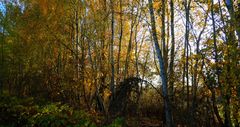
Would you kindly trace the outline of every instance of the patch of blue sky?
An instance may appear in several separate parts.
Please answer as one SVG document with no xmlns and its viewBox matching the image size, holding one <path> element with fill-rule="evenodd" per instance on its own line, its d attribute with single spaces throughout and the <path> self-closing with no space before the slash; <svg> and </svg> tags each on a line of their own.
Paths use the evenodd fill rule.
<svg viewBox="0 0 240 127">
<path fill-rule="evenodd" d="M 5 6 L 3 2 L 0 2 L 0 12 L 4 14 L 6 11 L 6 10 Z"/>
<path fill-rule="evenodd" d="M 21 12 L 23 12 L 25 8 L 24 4 L 23 4 L 18 0 L 12 1 L 14 0 L 10 0 L 6 2 L 9 4 L 13 4 L 11 5 L 18 6 L 20 8 Z M 7 10 L 6 11 L 6 7 L 5 4 L 7 4 L 1 1 L 3 0 L 0 0 L 0 13 L 1 13 L 5 14 Z"/>
</svg>

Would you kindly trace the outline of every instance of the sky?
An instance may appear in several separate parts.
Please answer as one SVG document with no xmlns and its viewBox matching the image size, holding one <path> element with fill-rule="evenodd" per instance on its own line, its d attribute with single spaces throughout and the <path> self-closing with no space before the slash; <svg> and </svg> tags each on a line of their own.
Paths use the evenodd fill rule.
<svg viewBox="0 0 240 127">
<path fill-rule="evenodd" d="M 24 10 L 24 6 L 20 4 L 20 1 L 18 0 L 7 0 L 8 3 L 12 3 L 14 5 L 21 5 L 19 6 L 21 9 L 22 12 Z M 0 11 L 1 13 L 5 13 L 6 11 L 6 10 L 3 0 L 0 0 Z"/>
<path fill-rule="evenodd" d="M 1 3 L 0 1 L 0 10 L 1 12 L 5 12 L 6 11 L 4 6 L 2 1 Z"/>
</svg>

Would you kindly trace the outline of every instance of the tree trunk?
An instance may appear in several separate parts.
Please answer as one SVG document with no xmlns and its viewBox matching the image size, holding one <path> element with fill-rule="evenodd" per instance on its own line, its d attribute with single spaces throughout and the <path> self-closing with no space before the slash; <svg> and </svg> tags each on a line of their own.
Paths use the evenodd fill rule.
<svg viewBox="0 0 240 127">
<path fill-rule="evenodd" d="M 174 25 L 174 4 L 173 0 L 170 0 L 170 4 L 171 20 L 170 18 L 171 26 L 171 54 L 170 58 L 169 73 L 169 84 L 170 90 L 169 92 L 171 97 L 171 101 L 175 100 L 173 99 L 174 97 L 174 71 L 173 66 L 174 66 L 175 48 L 175 40 Z"/>
<path fill-rule="evenodd" d="M 127 52 L 125 63 L 125 64 L 124 79 L 128 77 L 128 72 L 129 60 L 132 48 L 132 41 L 133 29 L 137 19 L 137 18 L 136 16 L 133 20 L 134 7 L 132 7 L 131 12 L 131 22 L 130 35 L 128 47 Z M 138 11 L 139 11 L 137 8 L 137 14 L 138 16 Z"/>
<path fill-rule="evenodd" d="M 167 77 L 165 69 L 164 62 L 161 50 L 159 46 L 157 34 L 155 23 L 155 20 L 153 6 L 152 0 L 148 0 L 149 4 L 149 8 L 151 20 L 151 24 L 152 34 L 155 46 L 155 48 L 157 55 L 159 63 L 160 69 L 160 76 L 162 80 L 162 89 L 164 101 L 164 104 L 166 116 L 166 126 L 168 127 L 172 127 L 174 126 L 173 121 L 172 113 L 171 112 L 171 108 L 169 104 L 168 92 L 167 81 Z"/>
<path fill-rule="evenodd" d="M 75 58 L 76 64 L 75 62 L 76 70 L 76 78 L 78 81 L 79 75 L 79 55 L 78 57 L 79 53 L 78 49 L 79 45 L 79 21 L 78 12 L 78 8 L 76 8 L 75 15 L 75 33 L 76 31 L 75 36 L 75 42 L 76 40 L 75 47 L 76 52 L 75 50 L 76 53 Z"/>
<path fill-rule="evenodd" d="M 231 25 L 235 27 L 234 28 L 237 34 L 238 38 L 238 46 L 240 46 L 240 25 L 238 20 L 240 19 L 238 19 L 240 14 L 234 12 L 234 9 L 233 0 L 225 0 L 225 3 L 231 18 L 230 21 L 231 21 Z M 239 6 L 237 7 L 240 8 Z M 238 4 L 239 5 L 239 1 Z"/>
<path fill-rule="evenodd" d="M 189 61 L 189 32 L 190 26 L 189 28 L 190 22 L 189 24 L 190 18 L 189 20 L 190 12 L 190 6 L 191 0 L 187 1 L 189 0 L 185 0 L 185 4 L 184 7 L 185 5 L 186 20 L 186 26 L 185 31 L 186 31 L 185 35 L 185 39 L 186 53 L 186 73 L 187 89 L 187 109 L 189 109 L 189 78 L 188 74 L 189 68 L 188 69 L 189 63 L 188 59 Z"/>
<path fill-rule="evenodd" d="M 1 68 L 0 75 L 1 73 L 0 78 L 0 94 L 4 93 L 3 92 L 4 85 L 3 87 L 4 83 L 3 85 L 4 80 L 3 76 L 4 77 L 3 69 L 4 67 L 4 50 L 5 36 L 5 23 L 6 22 L 2 21 L 3 25 L 2 23 L 3 27 L 2 25 L 2 37 L 1 38 L 2 42 L 0 43 L 2 43 L 1 48 L 1 67 L 0 65 Z"/>
<path fill-rule="evenodd" d="M 110 89 L 112 93 L 112 98 L 114 98 L 115 94 L 114 79 L 115 78 L 114 75 L 114 56 L 113 52 L 114 53 L 113 49 L 114 43 L 114 0 L 109 1 L 111 2 L 111 13 L 112 17 L 111 28 L 112 32 L 111 39 L 110 51 L 111 57 L 111 80 Z"/>
<path fill-rule="evenodd" d="M 212 20 L 213 30 L 213 34 L 214 50 L 214 55 L 215 63 L 218 64 L 218 55 L 217 44 L 216 35 L 216 31 L 214 13 L 213 6 L 214 8 L 214 0 L 211 0 L 211 14 Z M 213 88 L 212 93 L 213 109 L 216 116 L 220 125 L 223 126 L 223 123 L 218 111 L 217 107 L 215 103 L 215 91 Z M 219 81 L 219 77 L 220 73 L 219 71 L 219 67 L 216 68 L 217 79 L 217 83 L 221 89 L 221 85 Z"/>
<path fill-rule="evenodd" d="M 201 31 L 198 36 L 197 38 L 195 35 L 196 39 L 196 56 L 197 54 L 196 60 L 193 71 L 193 81 L 192 86 L 193 84 L 192 89 L 192 97 L 193 95 L 192 104 L 191 115 L 193 119 L 192 120 L 193 126 L 196 126 L 196 121 L 195 121 L 196 119 L 194 118 L 196 107 L 197 109 L 197 91 L 199 78 L 198 74 L 199 58 L 198 56 L 201 55 L 200 50 L 200 45 L 201 37 L 204 32 L 205 28 L 206 28 L 207 20 L 208 13 L 207 13 L 205 18 L 204 25 Z"/>
<path fill-rule="evenodd" d="M 117 65 L 117 77 L 116 84 L 119 84 L 120 80 L 120 56 L 121 52 L 122 42 L 123 28 L 122 13 L 122 0 L 120 0 L 120 28 L 119 43 L 118 50 Z"/>
<path fill-rule="evenodd" d="M 164 65 L 165 71 L 166 74 L 167 72 L 167 62 L 168 64 L 167 57 L 167 48 L 169 47 L 166 47 L 165 32 L 165 8 L 166 10 L 165 4 L 165 0 L 162 0 L 161 13 L 161 24 L 162 26 L 161 31 L 161 35 L 162 47 L 164 63 L 165 67 Z"/>
</svg>

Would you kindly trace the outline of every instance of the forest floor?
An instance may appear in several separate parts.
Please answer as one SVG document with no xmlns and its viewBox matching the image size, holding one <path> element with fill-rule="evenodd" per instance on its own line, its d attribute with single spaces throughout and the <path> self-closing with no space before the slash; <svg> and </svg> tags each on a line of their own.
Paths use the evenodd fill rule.
<svg viewBox="0 0 240 127">
<path fill-rule="evenodd" d="M 73 108 L 68 105 L 57 102 L 53 103 L 54 102 L 48 102 L 37 100 L 33 98 L 21 98 L 3 95 L 0 95 L 0 127 L 4 126 L 5 127 L 33 126 L 50 127 L 48 126 L 55 127 L 61 127 L 65 126 L 70 127 L 102 127 L 100 126 L 107 127 L 126 127 L 124 126 L 131 127 L 161 127 L 163 122 L 157 118 L 139 117 L 133 116 L 124 118 L 122 117 L 117 117 L 113 119 L 106 125 L 105 121 L 106 121 L 105 117 L 97 112 L 93 113 Z"/>
<path fill-rule="evenodd" d="M 134 118 L 129 118 L 126 120 L 127 126 L 132 127 L 137 127 L 135 126 L 142 127 L 161 127 L 163 125 L 162 121 L 158 121 L 160 120 L 156 118 L 147 118 L 149 117 L 139 118 L 139 121 L 138 118 L 136 118 L 132 117 Z"/>
</svg>

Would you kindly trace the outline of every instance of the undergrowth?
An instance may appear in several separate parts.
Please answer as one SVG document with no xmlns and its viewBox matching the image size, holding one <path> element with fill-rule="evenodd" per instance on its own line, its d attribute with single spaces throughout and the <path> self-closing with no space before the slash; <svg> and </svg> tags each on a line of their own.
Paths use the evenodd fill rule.
<svg viewBox="0 0 240 127">
<path fill-rule="evenodd" d="M 60 102 L 53 103 L 47 102 L 44 104 L 40 104 L 36 102 L 35 102 L 34 98 L 23 98 L 25 99 L 15 97 L 7 96 L 0 96 L 0 127 L 93 127 L 102 126 L 97 124 L 99 123 L 94 122 L 99 116 L 94 116 L 89 113 L 86 112 L 81 110 L 77 110 L 70 106 L 65 104 L 61 104 Z M 116 118 L 110 125 L 104 126 L 107 127 L 122 127 L 124 122 L 125 121 L 121 118 Z"/>
</svg>

